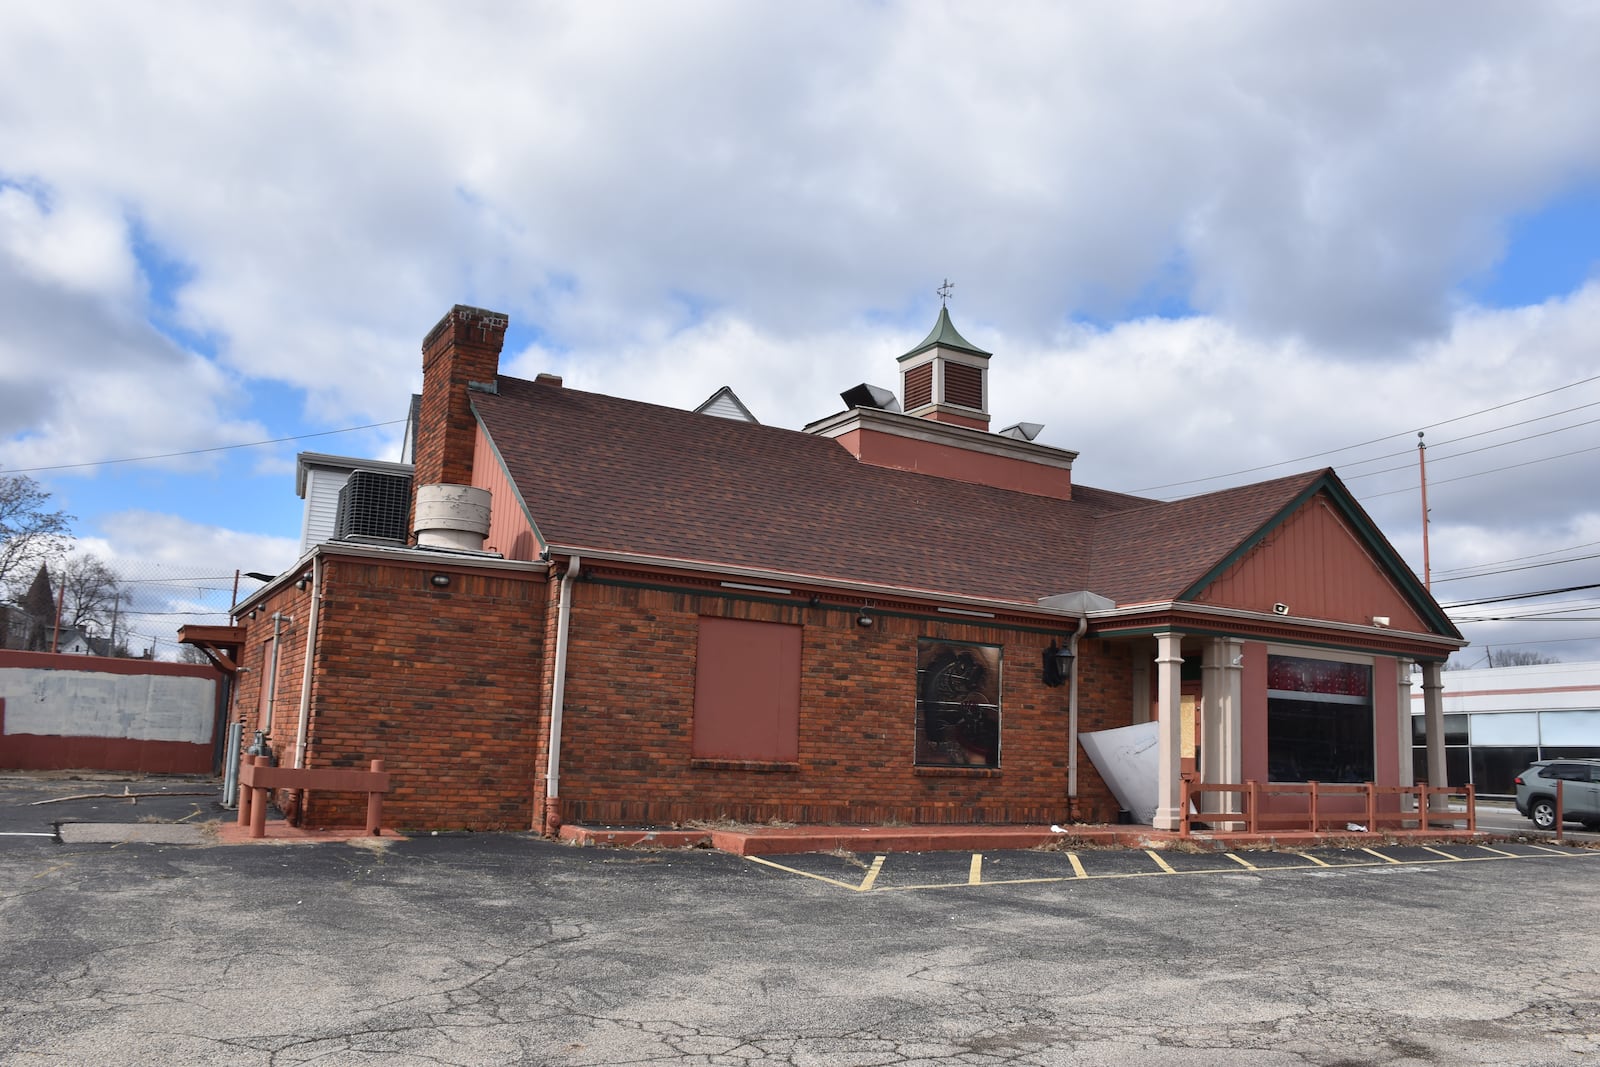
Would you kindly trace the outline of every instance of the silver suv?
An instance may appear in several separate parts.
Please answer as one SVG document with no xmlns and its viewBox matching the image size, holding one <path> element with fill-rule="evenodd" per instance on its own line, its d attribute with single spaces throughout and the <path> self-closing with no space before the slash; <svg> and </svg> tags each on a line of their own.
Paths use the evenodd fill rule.
<svg viewBox="0 0 1600 1067">
<path fill-rule="evenodd" d="M 1591 830 L 1600 828 L 1600 759 L 1552 759 L 1535 762 L 1515 778 L 1517 812 L 1531 819 L 1540 830 L 1552 830 L 1557 826 L 1556 785 L 1558 780 L 1562 782 L 1562 821 L 1578 821 Z"/>
</svg>

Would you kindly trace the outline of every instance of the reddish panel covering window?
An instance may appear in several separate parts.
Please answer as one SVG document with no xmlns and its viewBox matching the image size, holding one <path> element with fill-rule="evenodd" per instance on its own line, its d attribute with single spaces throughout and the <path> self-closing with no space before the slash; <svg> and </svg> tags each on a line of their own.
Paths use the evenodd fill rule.
<svg viewBox="0 0 1600 1067">
<path fill-rule="evenodd" d="M 798 759 L 798 722 L 801 650 L 801 628 L 793 625 L 702 617 L 699 630 L 693 746 L 693 757 L 754 761 L 793 762 Z"/>
</svg>

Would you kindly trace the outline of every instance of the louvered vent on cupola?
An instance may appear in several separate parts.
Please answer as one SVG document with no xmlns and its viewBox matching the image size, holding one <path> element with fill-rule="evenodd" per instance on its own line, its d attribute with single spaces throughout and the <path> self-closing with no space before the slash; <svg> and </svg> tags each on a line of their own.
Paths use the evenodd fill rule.
<svg viewBox="0 0 1600 1067">
<path fill-rule="evenodd" d="M 957 332 L 946 309 L 942 307 L 933 329 L 917 347 L 899 357 L 906 414 L 981 430 L 988 430 L 986 375 L 991 354 L 974 346 Z"/>
<path fill-rule="evenodd" d="M 411 478 L 407 476 L 356 470 L 340 491 L 334 534 L 336 540 L 405 545 L 407 540 L 410 511 Z"/>
</svg>

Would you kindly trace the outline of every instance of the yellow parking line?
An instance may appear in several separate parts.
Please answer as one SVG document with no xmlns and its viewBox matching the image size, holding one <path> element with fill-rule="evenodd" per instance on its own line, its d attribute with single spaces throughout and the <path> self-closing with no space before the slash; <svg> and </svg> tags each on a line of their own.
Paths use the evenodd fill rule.
<svg viewBox="0 0 1600 1067">
<path fill-rule="evenodd" d="M 1257 870 L 1258 867 L 1236 854 L 1230 852 L 1225 854 L 1229 858 L 1249 870 Z"/>
<path fill-rule="evenodd" d="M 1528 847 L 1537 849 L 1554 855 L 1563 856 L 1568 856 L 1576 854 L 1529 842 Z"/>
<path fill-rule="evenodd" d="M 1076 853 L 1068 852 L 1066 855 L 1073 869 L 1075 878 L 1080 879 L 1087 877 L 1085 870 L 1081 861 Z"/>
<path fill-rule="evenodd" d="M 981 853 L 974 853 L 971 857 L 968 880 L 968 885 L 977 885 L 982 884 L 982 873 L 983 857 Z"/>
<path fill-rule="evenodd" d="M 746 860 L 782 871 L 819 881 L 845 889 L 853 891 L 857 890 L 858 886 L 835 879 L 805 871 L 774 862 L 758 856 L 745 856 Z"/>
<path fill-rule="evenodd" d="M 1464 860 L 1463 858 L 1446 853 L 1436 848 L 1429 846 L 1421 846 L 1424 850 L 1435 854 L 1447 860 L 1459 862 Z"/>
<path fill-rule="evenodd" d="M 1320 867 L 1330 867 L 1332 865 L 1318 858 L 1302 852 L 1292 852 L 1291 854 L 1299 856 L 1313 864 Z"/>
<path fill-rule="evenodd" d="M 865 892 L 871 890 L 882 868 L 886 858 L 884 855 L 877 855 L 857 891 Z"/>
<path fill-rule="evenodd" d="M 1501 857 L 1510 858 L 1518 858 L 1516 853 L 1508 852 L 1485 845 L 1476 845 L 1475 847 L 1494 854 Z"/>
<path fill-rule="evenodd" d="M 1401 865 L 1403 861 L 1387 856 L 1368 847 L 1364 847 L 1360 850 L 1373 856 L 1389 864 Z"/>
<path fill-rule="evenodd" d="M 1146 849 L 1145 852 L 1165 873 L 1172 874 L 1177 873 L 1173 867 L 1153 850 Z"/>
</svg>

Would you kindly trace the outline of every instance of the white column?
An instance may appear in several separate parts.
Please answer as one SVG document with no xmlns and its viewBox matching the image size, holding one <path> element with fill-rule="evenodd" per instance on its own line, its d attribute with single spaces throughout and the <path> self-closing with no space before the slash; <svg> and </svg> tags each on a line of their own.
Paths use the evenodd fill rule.
<svg viewBox="0 0 1600 1067">
<path fill-rule="evenodd" d="M 1445 754 L 1442 691 L 1442 665 L 1436 661 L 1423 663 L 1423 690 L 1428 772 L 1428 786 L 1433 787 L 1448 786 Z M 1442 798 L 1428 806 L 1443 806 Z"/>
<path fill-rule="evenodd" d="M 1402 786 L 1415 785 L 1413 750 L 1413 699 L 1412 660 L 1401 658 L 1396 660 L 1397 674 L 1397 706 L 1400 712 L 1397 725 L 1399 746 L 1397 783 Z"/>
<path fill-rule="evenodd" d="M 1177 830 L 1181 821 L 1181 672 L 1181 634 L 1168 632 L 1157 634 L 1156 680 L 1159 711 L 1158 748 L 1157 806 L 1153 821 L 1154 829 Z"/>
<path fill-rule="evenodd" d="M 1224 732 L 1226 705 L 1226 640 L 1213 638 L 1205 642 L 1203 653 L 1200 722 L 1200 758 L 1198 768 L 1201 781 L 1207 783 L 1220 783 L 1226 781 Z M 1221 810 L 1222 796 L 1215 794 L 1204 794 L 1197 805 L 1203 811 Z"/>
</svg>

